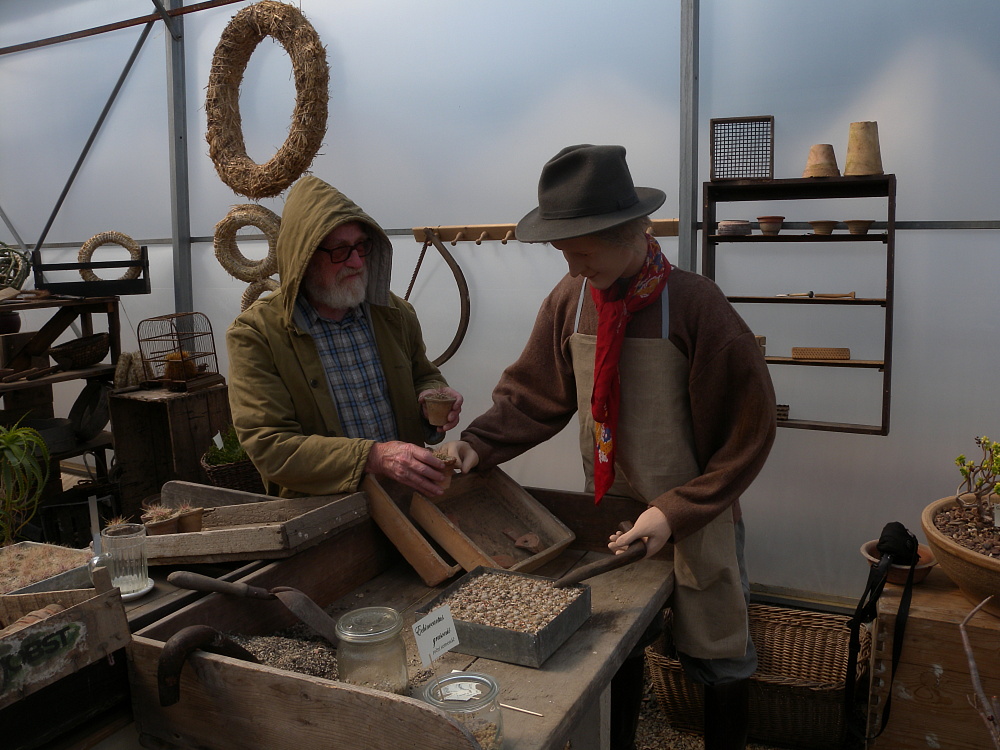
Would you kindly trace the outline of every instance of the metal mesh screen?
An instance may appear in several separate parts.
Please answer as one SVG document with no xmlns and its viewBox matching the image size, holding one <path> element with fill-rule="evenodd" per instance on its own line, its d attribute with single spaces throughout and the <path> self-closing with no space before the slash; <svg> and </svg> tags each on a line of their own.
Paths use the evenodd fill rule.
<svg viewBox="0 0 1000 750">
<path fill-rule="evenodd" d="M 773 179 L 774 116 L 757 116 L 742 118 L 718 118 L 710 120 L 711 180 L 739 179 Z"/>
</svg>

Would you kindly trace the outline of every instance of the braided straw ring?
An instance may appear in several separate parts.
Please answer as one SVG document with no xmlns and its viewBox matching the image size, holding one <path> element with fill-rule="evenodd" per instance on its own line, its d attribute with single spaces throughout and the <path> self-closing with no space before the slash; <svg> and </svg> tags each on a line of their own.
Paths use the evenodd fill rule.
<svg viewBox="0 0 1000 750">
<path fill-rule="evenodd" d="M 235 15 L 223 32 L 213 56 L 206 97 L 207 133 L 210 156 L 222 181 L 237 193 L 255 199 L 275 196 L 285 189 L 309 167 L 324 138 L 327 124 L 329 71 L 325 50 L 317 33 L 297 8 L 274 0 L 264 0 L 245 8 Z M 250 56 L 265 36 L 270 36 L 282 45 L 291 59 L 296 89 L 296 103 L 287 138 L 275 155 L 263 165 L 259 165 L 247 156 L 239 104 L 239 90 Z"/>
<path fill-rule="evenodd" d="M 279 289 L 279 284 L 276 280 L 269 278 L 265 278 L 251 283 L 242 295 L 241 304 L 241 311 L 244 311 L 260 297 L 262 293 L 273 291 Z"/>
<path fill-rule="evenodd" d="M 113 243 L 117 244 L 128 250 L 131 260 L 138 261 L 141 257 L 140 247 L 132 238 L 120 232 L 114 231 L 107 231 L 95 235 L 85 242 L 78 253 L 78 262 L 87 263 L 91 261 L 92 254 L 96 248 L 104 244 Z M 132 266 L 121 276 L 120 280 L 137 279 L 140 275 L 142 269 L 138 266 Z M 80 268 L 80 274 L 85 281 L 101 281 L 102 279 L 95 274 L 93 270 Z"/>
<path fill-rule="evenodd" d="M 224 269 L 232 276 L 242 281 L 249 282 L 257 281 L 273 275 L 277 271 L 276 242 L 281 218 L 265 207 L 255 204 L 241 204 L 232 207 L 227 216 L 216 225 L 214 236 L 215 255 Z M 246 226 L 253 226 L 262 230 L 268 241 L 268 254 L 261 260 L 249 260 L 239 251 L 236 240 L 237 229 Z"/>
</svg>

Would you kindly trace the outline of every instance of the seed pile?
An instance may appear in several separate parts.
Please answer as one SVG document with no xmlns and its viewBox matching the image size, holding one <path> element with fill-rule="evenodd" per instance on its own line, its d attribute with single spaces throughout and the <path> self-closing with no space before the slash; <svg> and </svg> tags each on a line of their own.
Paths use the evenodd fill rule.
<svg viewBox="0 0 1000 750">
<path fill-rule="evenodd" d="M 441 602 L 449 605 L 453 619 L 531 634 L 538 633 L 583 592 L 580 587 L 556 588 L 549 581 L 521 576 L 487 572 L 470 580 Z"/>
<path fill-rule="evenodd" d="M 308 641 L 301 638 L 282 635 L 248 636 L 229 633 L 229 637 L 241 645 L 266 665 L 275 668 L 332 680 L 338 680 L 338 671 L 335 651 L 332 646 L 324 641 Z"/>
</svg>

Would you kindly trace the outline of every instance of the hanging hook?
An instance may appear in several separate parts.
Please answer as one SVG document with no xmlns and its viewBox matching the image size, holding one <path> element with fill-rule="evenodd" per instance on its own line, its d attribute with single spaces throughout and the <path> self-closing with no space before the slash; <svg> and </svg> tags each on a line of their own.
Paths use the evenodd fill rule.
<svg viewBox="0 0 1000 750">
<path fill-rule="evenodd" d="M 460 241 L 464 240 L 465 236 L 464 232 L 460 230 L 456 234 L 454 238 L 450 243 L 453 247 Z"/>
<path fill-rule="evenodd" d="M 474 243 L 480 246 L 484 240 L 490 240 L 489 235 L 487 231 L 483 231 L 479 238 Z"/>
<path fill-rule="evenodd" d="M 509 229 L 506 234 L 502 240 L 501 239 L 501 244 L 505 245 L 511 240 L 515 238 L 514 231 Z"/>
</svg>

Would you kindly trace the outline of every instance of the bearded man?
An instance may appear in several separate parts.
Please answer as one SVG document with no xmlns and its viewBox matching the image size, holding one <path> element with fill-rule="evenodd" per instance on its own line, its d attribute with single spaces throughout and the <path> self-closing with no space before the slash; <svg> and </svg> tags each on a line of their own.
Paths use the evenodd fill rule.
<svg viewBox="0 0 1000 750">
<path fill-rule="evenodd" d="M 340 191 L 314 176 L 305 176 L 292 187 L 285 204 L 276 246 L 280 283 L 278 291 L 254 303 L 236 318 L 226 335 L 229 358 L 229 397 L 235 428 L 243 446 L 267 485 L 268 493 L 285 497 L 355 492 L 366 473 L 386 476 L 428 496 L 440 495 L 445 464 L 423 445 L 436 443 L 459 421 L 462 399 L 427 357 L 419 323 L 411 305 L 389 291 L 392 246 L 383 228 Z M 442 388 L 457 399 L 446 424 L 434 429 L 427 420 L 422 405 L 428 393 Z"/>
</svg>

